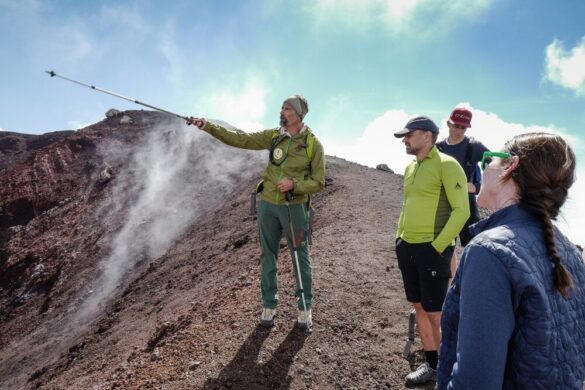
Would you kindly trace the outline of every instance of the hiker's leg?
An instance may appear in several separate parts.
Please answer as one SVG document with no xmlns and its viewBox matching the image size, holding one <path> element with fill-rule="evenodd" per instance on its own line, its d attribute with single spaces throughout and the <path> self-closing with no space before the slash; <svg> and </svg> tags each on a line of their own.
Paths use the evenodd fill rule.
<svg viewBox="0 0 585 390">
<path fill-rule="evenodd" d="M 309 250 L 308 239 L 309 225 L 309 216 L 307 210 L 307 205 L 303 203 L 304 204 L 290 205 L 290 210 L 299 265 L 306 305 L 309 310 L 312 306 L 313 293 L 312 288 L 312 265 Z M 295 295 L 297 298 L 297 304 L 299 309 L 303 309 L 303 304 L 294 255 L 293 247 L 293 243 L 290 230 L 288 211 L 285 206 L 281 206 L 281 221 L 291 255 L 293 269 L 295 282 Z"/>
<path fill-rule="evenodd" d="M 434 351 L 438 350 L 440 339 L 440 331 L 438 333 L 435 326 L 436 322 L 437 312 L 433 313 L 429 313 L 422 307 L 421 303 L 413 303 L 416 313 L 416 318 L 418 331 L 424 351 Z M 440 322 L 440 316 L 441 312 L 438 312 L 439 322 Z M 440 329 L 440 323 L 438 328 Z"/>
<path fill-rule="evenodd" d="M 278 206 L 262 201 L 261 200 L 258 209 L 258 225 L 261 254 L 260 262 L 261 268 L 261 292 L 263 307 L 270 308 L 276 308 L 278 301 L 278 283 L 277 276 L 279 245 L 282 233 L 281 226 L 278 215 Z"/>
</svg>

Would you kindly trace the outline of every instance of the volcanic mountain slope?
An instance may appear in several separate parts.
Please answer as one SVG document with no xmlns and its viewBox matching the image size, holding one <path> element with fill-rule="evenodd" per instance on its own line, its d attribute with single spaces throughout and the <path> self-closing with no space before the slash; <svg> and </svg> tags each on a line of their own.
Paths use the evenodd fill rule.
<svg viewBox="0 0 585 390">
<path fill-rule="evenodd" d="M 27 159 L 5 170 L 0 177 L 0 257 L 0 384 L 2 388 L 83 389 L 164 389 L 223 388 L 256 389 L 403 388 L 403 378 L 420 357 L 419 351 L 410 362 L 401 357 L 406 335 L 409 306 L 405 300 L 393 249 L 393 239 L 402 196 L 402 177 L 373 169 L 327 156 L 327 188 L 314 197 L 315 219 L 312 250 L 315 294 L 312 335 L 295 329 L 296 308 L 290 256 L 283 240 L 279 266 L 280 302 L 274 328 L 259 328 L 259 252 L 255 217 L 250 215 L 249 195 L 266 160 L 265 152 L 248 152 L 225 146 L 207 135 L 157 113 L 130 110 L 133 123 L 121 125 L 112 117 L 31 153 Z"/>
<path fill-rule="evenodd" d="M 48 133 L 40 135 L 21 134 L 10 132 L 0 131 L 0 170 L 11 167 L 25 160 L 33 151 L 44 147 L 67 137 L 73 133 L 73 131 L 61 131 Z"/>
</svg>

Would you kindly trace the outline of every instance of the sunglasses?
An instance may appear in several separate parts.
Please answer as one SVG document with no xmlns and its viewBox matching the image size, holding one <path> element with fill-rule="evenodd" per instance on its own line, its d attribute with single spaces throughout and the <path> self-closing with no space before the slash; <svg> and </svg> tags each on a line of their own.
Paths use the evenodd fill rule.
<svg viewBox="0 0 585 390">
<path fill-rule="evenodd" d="M 482 159 L 480 165 L 482 170 L 485 170 L 486 166 L 490 164 L 492 162 L 492 158 L 494 157 L 505 158 L 510 158 L 511 154 L 504 152 L 491 152 L 487 151 L 483 153 Z"/>
</svg>

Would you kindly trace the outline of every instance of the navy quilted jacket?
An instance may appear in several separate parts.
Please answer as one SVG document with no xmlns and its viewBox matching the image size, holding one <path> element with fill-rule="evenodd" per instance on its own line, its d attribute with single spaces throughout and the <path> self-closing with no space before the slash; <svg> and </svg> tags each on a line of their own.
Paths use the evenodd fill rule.
<svg viewBox="0 0 585 390">
<path fill-rule="evenodd" d="M 582 389 L 585 378 L 585 264 L 577 248 L 555 229 L 556 246 L 563 263 L 572 276 L 575 287 L 566 301 L 553 287 L 552 263 L 546 253 L 541 222 L 517 204 L 503 209 L 471 227 L 476 236 L 465 249 L 459 266 L 444 303 L 441 326 L 442 332 L 437 389 Z"/>
</svg>

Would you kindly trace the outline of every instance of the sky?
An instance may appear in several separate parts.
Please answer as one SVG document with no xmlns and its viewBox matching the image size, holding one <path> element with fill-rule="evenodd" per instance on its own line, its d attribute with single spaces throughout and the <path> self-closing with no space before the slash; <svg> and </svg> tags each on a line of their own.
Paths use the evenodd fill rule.
<svg viewBox="0 0 585 390">
<path fill-rule="evenodd" d="M 454 106 L 465 106 L 473 111 L 472 128 L 467 132 L 495 151 L 514 135 L 530 131 L 557 132 L 568 139 L 577 156 L 577 178 L 557 225 L 574 241 L 585 245 L 585 207 L 576 200 L 585 189 L 585 2 L 581 0 L 548 1 L 486 0 L 301 0 L 145 1 L 0 0 L 0 131 L 40 134 L 51 131 L 78 129 L 102 120 L 107 109 L 141 109 L 137 105 L 45 74 L 47 70 L 177 113 L 223 120 L 249 132 L 277 126 L 282 100 L 298 92 L 308 99 L 310 111 L 305 120 L 323 143 L 326 153 L 370 166 L 385 163 L 400 174 L 412 157 L 406 155 L 403 144 L 391 135 L 415 115 L 429 115 L 441 128 L 441 137 L 448 135 L 445 122 Z"/>
</svg>

